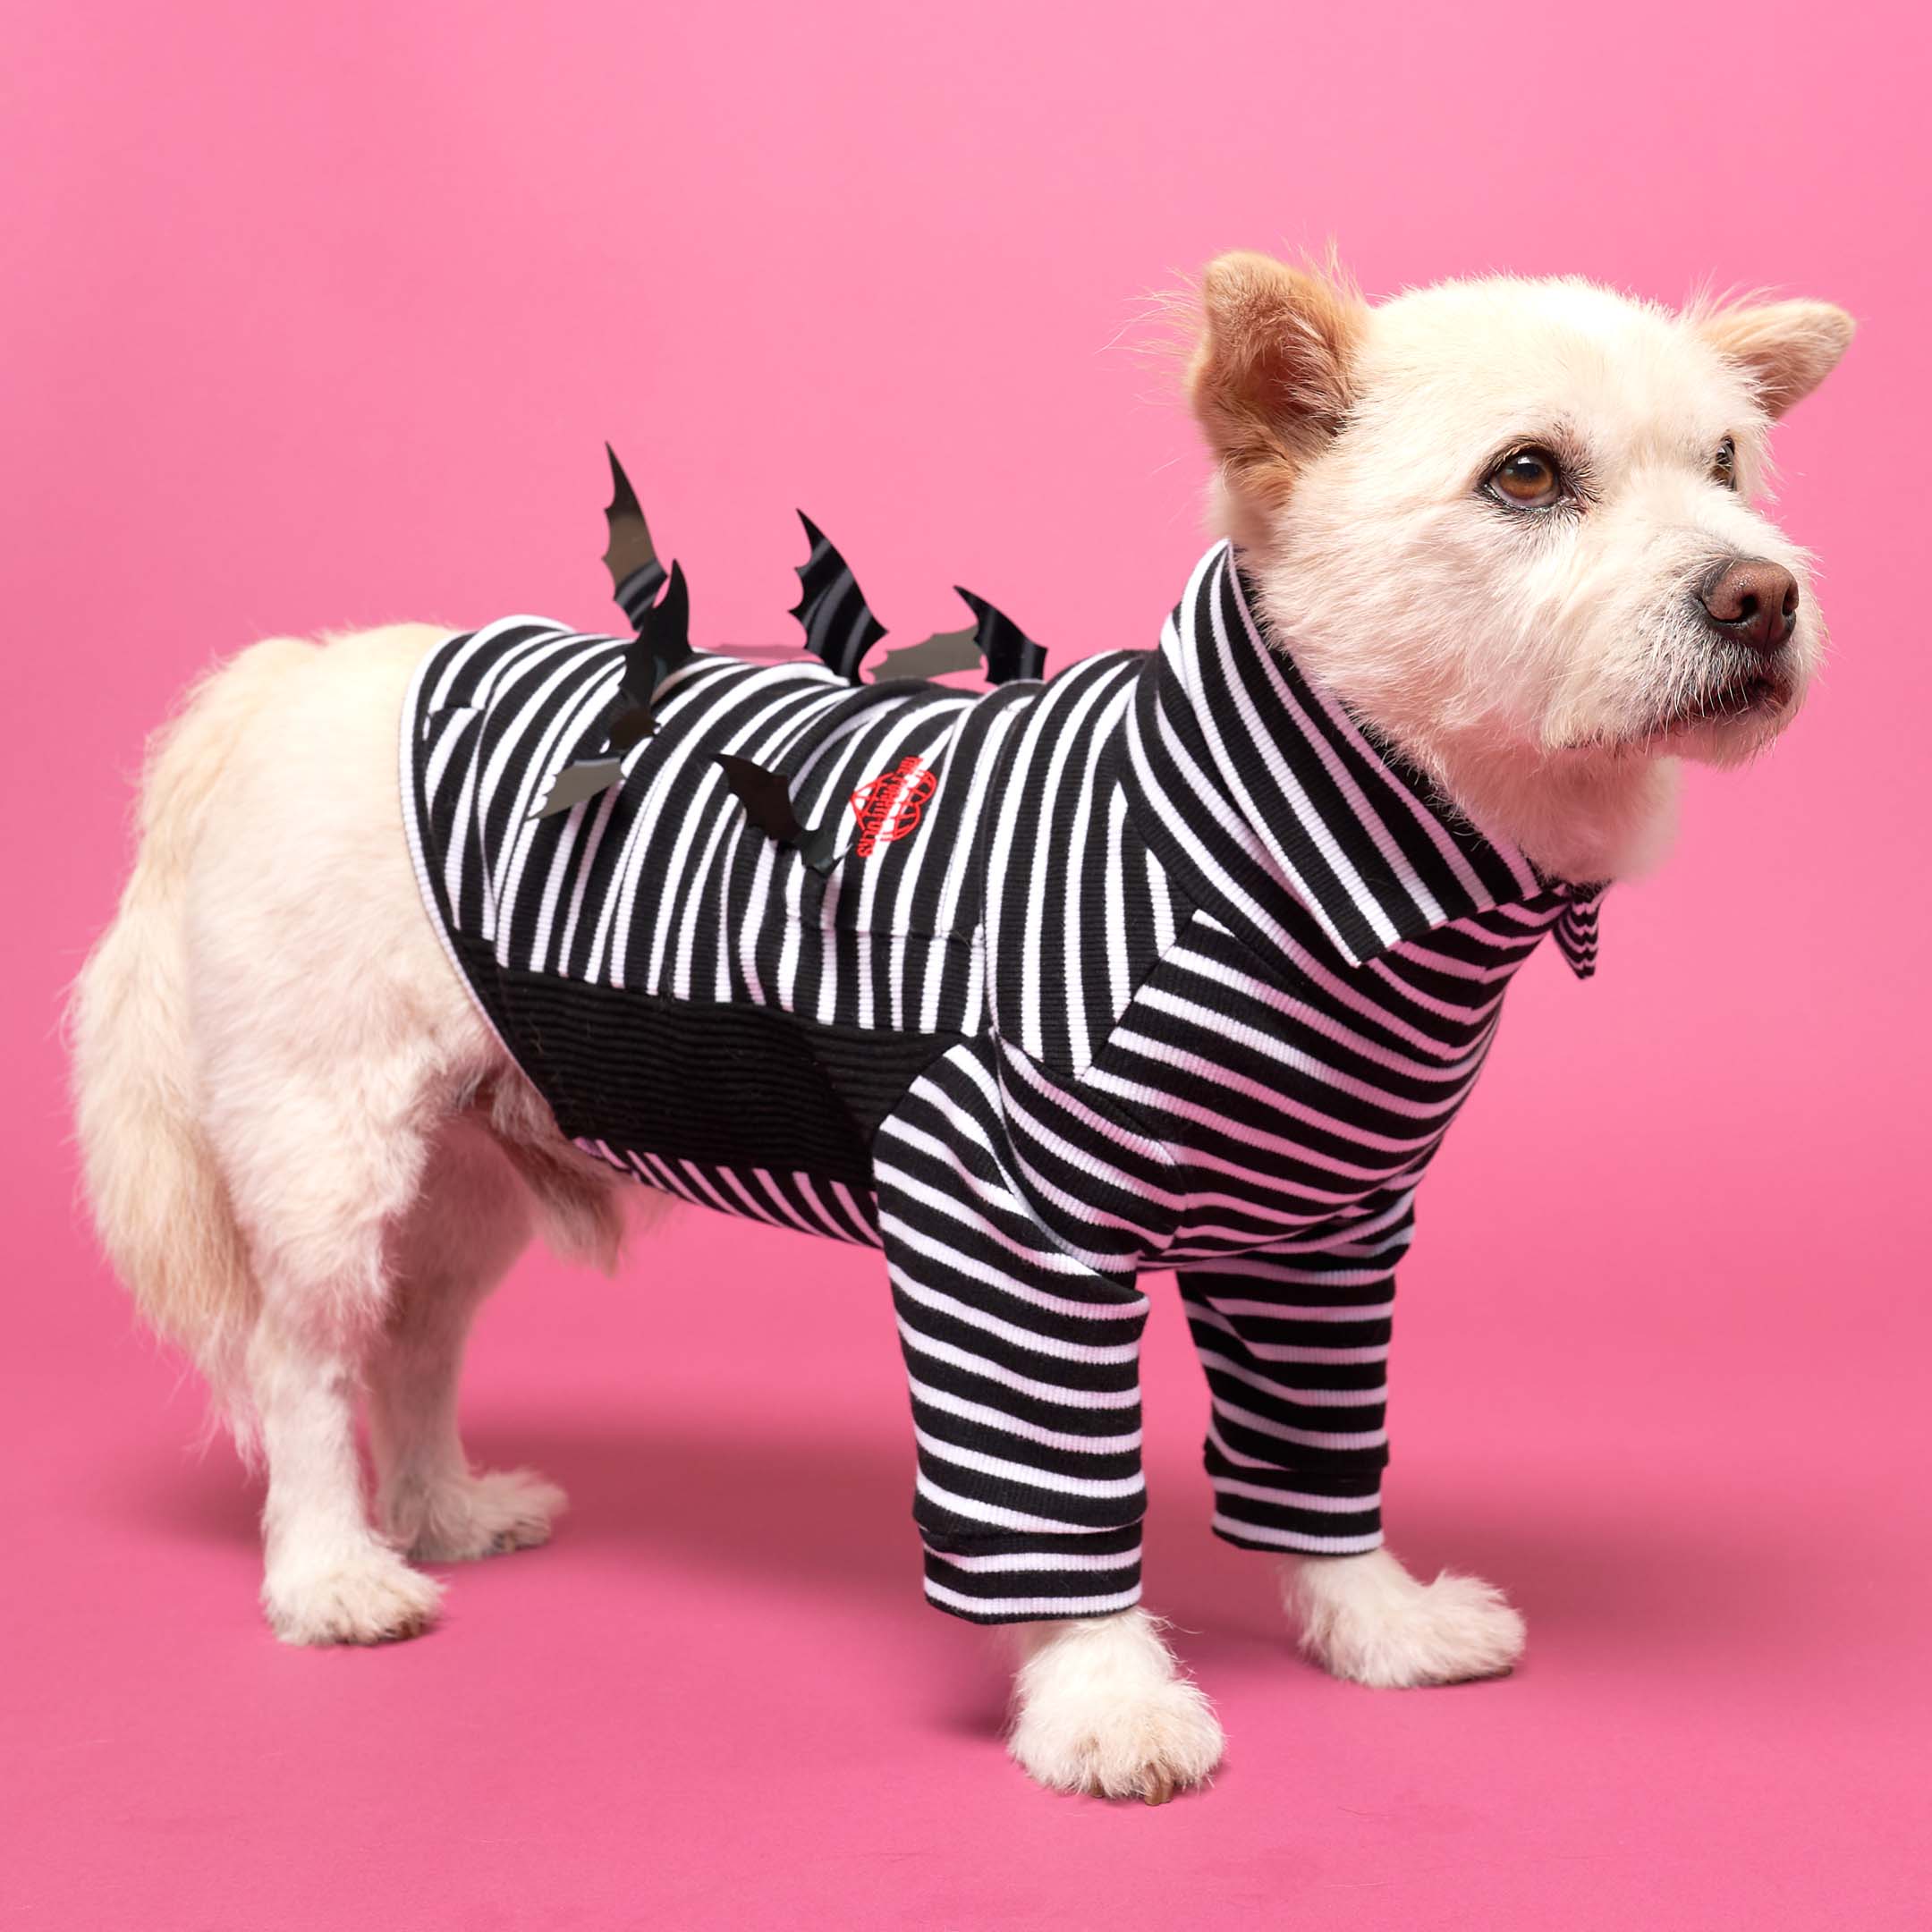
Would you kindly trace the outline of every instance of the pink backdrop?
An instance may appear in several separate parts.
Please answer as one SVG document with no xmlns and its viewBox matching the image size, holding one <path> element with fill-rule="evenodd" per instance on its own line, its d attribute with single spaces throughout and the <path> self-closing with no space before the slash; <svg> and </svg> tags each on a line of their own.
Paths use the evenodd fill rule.
<svg viewBox="0 0 1932 1932">
<path fill-rule="evenodd" d="M 13 9 L 0 82 L 11 741 L 5 761 L 8 1321 L 0 1397 L 13 1471 L 0 1723 L 5 1924 L 31 1928 L 799 1925 L 1875 1928 L 1922 1923 L 1927 1699 L 1926 898 L 1926 30 L 1922 8 L 1767 4 L 1422 9 L 975 5 L 954 28 L 919 7 L 52 5 Z M 123 866 L 124 783 L 144 733 L 191 672 L 263 632 L 532 608 L 601 624 L 601 437 L 627 452 L 661 538 L 687 563 L 704 640 L 783 637 L 802 503 L 856 559 L 877 607 L 908 628 L 954 622 L 946 584 L 981 586 L 1067 657 L 1150 636 L 1197 549 L 1201 458 L 1132 343 L 1144 295 L 1227 246 L 1318 243 L 1332 232 L 1371 292 L 1467 270 L 1580 271 L 1670 299 L 1707 277 L 1834 297 L 1866 324 L 1845 369 L 1781 432 L 1784 517 L 1820 554 L 1837 655 L 1809 716 L 1760 770 L 1693 784 L 1682 853 L 1663 878 L 1614 896 L 1593 987 L 1545 959 L 1525 975 L 1487 1080 L 1428 1189 L 1398 1334 L 1391 1529 L 1413 1563 L 1460 1562 L 1509 1584 L 1531 1617 L 1531 1658 L 1508 1682 L 1377 1695 L 1320 1679 L 1288 1654 L 1263 1563 L 1211 1542 L 1195 1453 L 1204 1402 L 1175 1308 L 1158 1302 L 1149 1348 L 1152 1596 L 1224 1709 L 1233 1749 L 1213 1792 L 1157 1813 L 1047 1797 L 1001 1762 L 1000 1685 L 979 1638 L 920 1606 L 909 1521 L 909 1433 L 884 1286 L 869 1258 L 692 1214 L 610 1285 L 530 1259 L 484 1326 L 467 1405 L 476 1451 L 546 1468 L 577 1504 L 551 1550 L 460 1572 L 440 1633 L 377 1655 L 284 1651 L 256 1618 L 251 1490 L 225 1453 L 195 1458 L 196 1395 L 140 1338 L 74 1214 L 55 1013 Z"/>
</svg>

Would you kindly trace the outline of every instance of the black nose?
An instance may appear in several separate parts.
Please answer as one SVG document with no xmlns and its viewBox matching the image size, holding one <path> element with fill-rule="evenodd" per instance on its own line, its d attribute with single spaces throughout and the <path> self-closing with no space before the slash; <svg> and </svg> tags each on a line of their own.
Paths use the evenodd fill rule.
<svg viewBox="0 0 1932 1932">
<path fill-rule="evenodd" d="M 1699 589 L 1699 598 L 1709 623 L 1724 634 L 1758 653 L 1770 654 L 1788 641 L 1793 631 L 1800 599 L 1798 584 L 1790 572 L 1765 559 L 1738 558 L 1723 564 L 1707 576 Z"/>
</svg>

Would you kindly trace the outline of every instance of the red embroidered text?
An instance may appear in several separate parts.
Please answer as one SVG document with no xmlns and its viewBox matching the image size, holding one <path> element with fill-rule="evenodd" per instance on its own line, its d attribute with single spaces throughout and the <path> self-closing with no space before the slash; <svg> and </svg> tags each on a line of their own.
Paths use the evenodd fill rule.
<svg viewBox="0 0 1932 1932">
<path fill-rule="evenodd" d="M 851 794 L 851 806 L 860 830 L 854 849 L 859 856 L 870 856 L 881 841 L 896 841 L 912 831 L 919 822 L 925 803 L 936 788 L 936 775 L 910 755 L 892 770 L 869 780 Z"/>
</svg>

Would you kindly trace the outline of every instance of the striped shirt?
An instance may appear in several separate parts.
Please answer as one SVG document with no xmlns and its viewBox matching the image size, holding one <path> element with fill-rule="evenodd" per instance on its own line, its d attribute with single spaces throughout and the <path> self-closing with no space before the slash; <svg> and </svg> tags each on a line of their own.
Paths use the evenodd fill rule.
<svg viewBox="0 0 1932 1932">
<path fill-rule="evenodd" d="M 1547 880 L 1504 840 L 1473 827 L 1263 637 L 1233 549 L 1219 544 L 1199 564 L 1154 652 L 1118 651 L 982 694 L 906 680 L 858 685 L 821 662 L 765 665 L 697 652 L 656 693 L 657 732 L 624 753 L 622 783 L 551 818 L 529 814 L 564 764 L 599 754 L 625 644 L 526 617 L 448 639 L 422 664 L 405 709 L 401 760 L 406 824 L 427 907 L 485 1014 L 576 1143 L 625 1174 L 703 1206 L 884 1250 L 911 1387 L 928 1597 L 945 1610 L 987 1623 L 1115 1610 L 1137 1601 L 1143 1495 L 1137 1361 L 1148 1270 L 1174 1268 L 1212 1395 L 1206 1452 L 1219 1534 L 1247 1547 L 1341 1554 L 1377 1546 L 1394 1267 L 1411 1237 L 1413 1191 L 1486 1057 L 1510 977 L 1549 930 L 1580 976 L 1593 968 L 1598 889 Z M 717 755 L 784 774 L 801 820 L 837 825 L 841 858 L 821 872 L 751 826 Z"/>
</svg>

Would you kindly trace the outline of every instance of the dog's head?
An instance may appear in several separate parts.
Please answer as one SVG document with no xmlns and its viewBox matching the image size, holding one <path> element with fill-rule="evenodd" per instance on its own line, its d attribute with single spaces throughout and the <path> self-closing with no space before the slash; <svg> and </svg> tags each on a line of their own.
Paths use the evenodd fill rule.
<svg viewBox="0 0 1932 1932">
<path fill-rule="evenodd" d="M 1340 278 L 1247 254 L 1222 258 L 1203 278 L 1203 324 L 1189 374 L 1192 403 L 1219 463 L 1222 525 L 1243 547 L 1267 618 L 1313 673 L 1469 806 L 1500 818 L 1535 852 L 1541 822 L 1563 811 L 1549 796 L 1600 798 L 1644 784 L 1643 770 L 1678 756 L 1733 764 L 1767 745 L 1792 716 L 1818 665 L 1825 636 L 1801 552 L 1752 504 L 1765 480 L 1768 424 L 1822 382 L 1851 340 L 1852 318 L 1832 306 L 1801 301 L 1671 311 L 1585 283 L 1495 278 L 1437 285 L 1370 307 Z"/>
</svg>

